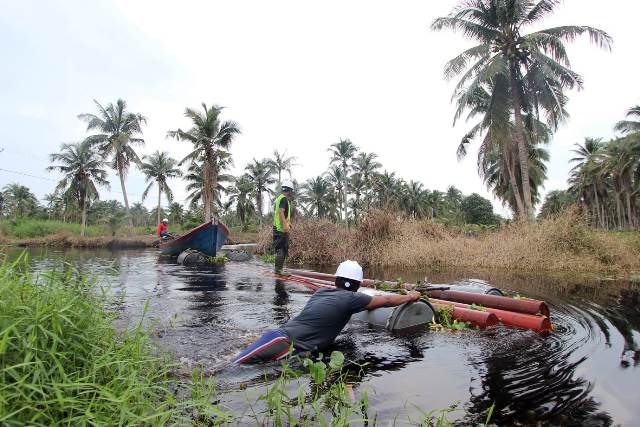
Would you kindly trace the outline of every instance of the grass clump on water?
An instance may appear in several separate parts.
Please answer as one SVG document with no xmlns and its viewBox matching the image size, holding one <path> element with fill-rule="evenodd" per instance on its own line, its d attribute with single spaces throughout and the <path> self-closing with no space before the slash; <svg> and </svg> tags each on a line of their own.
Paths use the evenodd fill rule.
<svg viewBox="0 0 640 427">
<path fill-rule="evenodd" d="M 114 315 L 104 308 L 112 301 L 98 286 L 68 269 L 64 272 L 53 271 L 35 277 L 30 274 L 24 257 L 11 264 L 6 262 L 0 266 L 0 390 L 0 425 L 113 425 L 218 424 L 228 420 L 228 415 L 209 402 L 216 389 L 195 370 L 190 385 L 178 382 L 171 375 L 172 363 L 168 358 L 158 354 L 150 344 L 148 332 L 140 323 L 134 330 L 117 333 L 112 324 Z"/>
</svg>

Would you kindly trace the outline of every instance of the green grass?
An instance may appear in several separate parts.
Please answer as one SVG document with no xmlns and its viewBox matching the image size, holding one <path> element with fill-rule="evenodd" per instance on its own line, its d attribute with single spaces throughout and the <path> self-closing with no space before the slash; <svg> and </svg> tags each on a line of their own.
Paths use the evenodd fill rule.
<svg viewBox="0 0 640 427">
<path fill-rule="evenodd" d="M 64 223 L 60 221 L 32 219 L 5 219 L 0 221 L 0 235 L 7 237 L 20 239 L 42 237 L 62 233 L 68 233 L 80 235 L 81 224 L 69 223 Z M 86 227 L 85 236 L 92 237 L 105 235 L 108 233 L 103 226 L 90 225 Z"/>
<path fill-rule="evenodd" d="M 113 425 L 218 424 L 231 418 L 209 402 L 215 390 L 212 383 L 206 381 L 195 371 L 190 385 L 178 382 L 171 377 L 172 362 L 151 346 L 147 330 L 140 324 L 132 330 L 119 333 L 112 326 L 113 314 L 103 308 L 112 302 L 100 288 L 71 272 L 50 272 L 35 278 L 28 273 L 25 261 L 20 259 L 11 264 L 5 263 L 0 267 L 0 386 L 0 425 L 8 426 L 29 425 Z"/>
</svg>

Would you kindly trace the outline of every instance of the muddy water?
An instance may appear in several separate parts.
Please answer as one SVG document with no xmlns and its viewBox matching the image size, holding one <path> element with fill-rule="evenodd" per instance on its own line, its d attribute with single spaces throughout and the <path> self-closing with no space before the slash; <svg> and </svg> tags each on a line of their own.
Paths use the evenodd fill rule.
<svg viewBox="0 0 640 427">
<path fill-rule="evenodd" d="M 572 425 L 637 425 L 640 414 L 640 316 L 639 291 L 633 285 L 608 281 L 588 284 L 580 281 L 476 273 L 472 276 L 485 280 L 504 290 L 548 301 L 556 331 L 544 338 L 532 332 L 498 327 L 486 331 L 438 332 L 422 331 L 408 335 L 395 335 L 361 325 L 350 325 L 332 348 L 344 352 L 347 358 L 365 367 L 357 376 L 356 391 L 368 390 L 371 416 L 376 412 L 379 425 L 386 425 L 395 419 L 398 425 L 420 419 L 420 412 L 445 407 L 459 401 L 461 410 L 452 415 L 462 424 L 475 424 L 495 402 L 493 422 L 500 425 L 529 424 Z M 245 263 L 233 263 L 208 271 L 190 270 L 159 257 L 157 251 L 79 251 L 31 250 L 31 262 L 35 270 L 59 267 L 61 262 L 71 263 L 85 272 L 96 275 L 117 294 L 123 296 L 121 325 L 139 321 L 146 301 L 149 307 L 144 321 L 153 321 L 157 341 L 187 368 L 199 365 L 217 377 L 225 405 L 239 410 L 245 406 L 245 394 L 263 384 L 267 375 L 274 372 L 274 366 L 230 366 L 229 360 L 263 331 L 282 324 L 301 310 L 311 292 L 295 284 L 286 284 L 264 276 L 269 267 L 258 260 Z M 431 283 L 445 283 L 468 277 L 468 273 L 439 273 L 428 276 Z M 408 280 L 423 279 L 425 273 L 383 272 L 387 279 L 401 276 Z"/>
</svg>

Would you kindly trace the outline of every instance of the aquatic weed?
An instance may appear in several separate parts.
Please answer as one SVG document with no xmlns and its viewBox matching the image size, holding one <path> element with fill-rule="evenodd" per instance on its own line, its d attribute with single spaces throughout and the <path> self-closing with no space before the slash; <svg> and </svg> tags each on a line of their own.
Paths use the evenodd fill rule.
<svg viewBox="0 0 640 427">
<path fill-rule="evenodd" d="M 222 255 L 218 255 L 216 256 L 210 257 L 209 256 L 207 260 L 209 264 L 216 265 L 225 265 L 228 260 L 227 256 Z"/>
</svg>

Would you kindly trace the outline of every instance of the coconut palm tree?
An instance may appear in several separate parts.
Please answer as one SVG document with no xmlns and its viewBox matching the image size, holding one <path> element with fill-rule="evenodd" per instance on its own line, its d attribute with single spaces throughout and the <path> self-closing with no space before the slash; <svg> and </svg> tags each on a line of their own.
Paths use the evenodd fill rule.
<svg viewBox="0 0 640 427">
<path fill-rule="evenodd" d="M 146 198 L 152 186 L 156 183 L 158 187 L 157 224 L 161 221 L 160 213 L 161 209 L 161 197 L 163 192 L 170 204 L 173 200 L 173 194 L 171 189 L 168 184 L 167 180 L 171 178 L 176 178 L 182 176 L 182 172 L 177 167 L 177 161 L 169 156 L 169 153 L 157 151 L 148 156 L 144 156 L 141 166 L 141 170 L 145 176 L 145 180 L 148 184 L 142 195 L 142 202 Z"/>
<path fill-rule="evenodd" d="M 551 129 L 555 130 L 559 122 L 566 118 L 566 90 L 576 88 L 581 89 L 583 84 L 581 76 L 571 70 L 564 42 L 573 41 L 578 35 L 587 34 L 591 41 L 604 48 L 610 49 L 612 38 L 602 30 L 586 26 L 562 26 L 523 34 L 524 27 L 538 24 L 541 20 L 551 14 L 560 2 L 556 0 L 515 0 L 511 1 L 493 0 L 464 0 L 448 16 L 435 19 L 431 27 L 435 30 L 449 29 L 462 32 L 464 36 L 478 42 L 476 46 L 466 50 L 446 64 L 444 74 L 447 79 L 463 74 L 453 92 L 455 98 L 462 98 L 462 105 L 466 104 L 464 99 L 473 96 L 477 88 L 491 84 L 499 86 L 500 93 L 496 93 L 495 102 L 507 102 L 514 117 L 514 133 L 521 177 L 524 206 L 528 216 L 532 216 L 533 208 L 531 190 L 529 182 L 528 149 L 526 145 L 524 114 L 543 112 Z"/>
<path fill-rule="evenodd" d="M 189 165 L 187 172 L 183 179 L 187 182 L 186 191 L 189 192 L 186 199 L 190 209 L 194 209 L 202 199 L 202 190 L 204 187 L 203 164 L 194 162 Z M 216 180 L 217 182 L 217 188 L 215 194 L 214 204 L 212 210 L 221 205 L 221 195 L 228 192 L 228 188 L 227 183 L 232 183 L 235 178 L 231 175 L 227 173 L 222 173 L 229 169 L 233 163 L 230 152 L 218 149 L 216 157 L 218 175 Z"/>
<path fill-rule="evenodd" d="M 184 211 L 183 207 L 180 203 L 176 202 L 172 202 L 168 207 L 168 217 L 171 223 L 178 224 L 182 224 L 184 217 Z"/>
<path fill-rule="evenodd" d="M 575 144 L 576 149 L 571 151 L 576 155 L 569 162 L 575 164 L 570 172 L 569 182 L 570 186 L 570 192 L 579 197 L 587 208 L 592 207 L 591 211 L 598 225 L 603 226 L 604 216 L 600 206 L 600 200 L 602 196 L 604 188 L 604 176 L 602 173 L 602 160 L 604 144 L 601 138 L 585 138 L 584 145 Z"/>
<path fill-rule="evenodd" d="M 624 135 L 636 133 L 640 133 L 640 105 L 636 105 L 629 109 L 626 114 L 626 118 L 634 118 L 637 120 L 623 120 L 616 123 L 614 130 L 623 134 Z"/>
<path fill-rule="evenodd" d="M 337 143 L 335 143 L 330 146 L 329 150 L 332 156 L 330 160 L 331 164 L 338 164 L 341 166 L 343 174 L 342 190 L 342 198 L 343 218 L 346 224 L 348 224 L 347 210 L 348 186 L 348 173 L 351 167 L 350 163 L 352 162 L 358 149 L 349 139 L 342 139 Z"/>
<path fill-rule="evenodd" d="M 355 158 L 353 162 L 354 175 L 360 176 L 364 187 L 363 191 L 364 195 L 364 203 L 367 209 L 370 207 L 372 196 L 373 179 L 383 165 L 376 160 L 378 156 L 374 153 L 370 153 L 360 152 Z"/>
<path fill-rule="evenodd" d="M 147 226 L 149 225 L 148 219 L 149 213 L 145 206 L 140 202 L 136 202 L 132 204 L 130 212 L 133 219 L 134 227 Z"/>
<path fill-rule="evenodd" d="M 569 191 L 556 190 L 548 193 L 545 198 L 540 210 L 539 217 L 542 218 L 548 218 L 565 210 L 576 202 L 573 196 Z"/>
<path fill-rule="evenodd" d="M 330 182 L 324 176 L 317 176 L 308 180 L 302 185 L 302 189 L 300 197 L 302 202 L 306 207 L 309 214 L 314 215 L 320 218 L 333 217 L 332 213 L 335 212 L 337 204 L 336 203 L 335 193 Z"/>
<path fill-rule="evenodd" d="M 28 215 L 35 210 L 38 204 L 36 196 L 31 192 L 29 188 L 18 183 L 7 184 L 3 189 L 3 198 L 6 211 L 15 218 L 21 218 Z"/>
<path fill-rule="evenodd" d="M 229 200 L 235 203 L 235 210 L 237 218 L 239 219 L 242 227 L 242 231 L 247 231 L 248 229 L 250 217 L 256 212 L 252 200 L 255 196 L 255 189 L 253 181 L 245 174 L 235 179 L 233 184 L 230 189 L 230 195 Z"/>
<path fill-rule="evenodd" d="M 86 225 L 88 203 L 99 198 L 96 184 L 108 188 L 107 173 L 104 168 L 105 164 L 101 156 L 93 149 L 91 141 L 86 140 L 80 143 L 68 144 L 62 144 L 59 152 L 50 155 L 50 161 L 55 164 L 50 166 L 46 169 L 50 171 L 56 170 L 64 175 L 56 187 L 56 191 L 63 193 L 65 197 L 72 198 L 76 200 L 81 211 L 81 236 L 84 236 Z"/>
<path fill-rule="evenodd" d="M 97 146 L 99 151 L 106 158 L 111 158 L 110 165 L 118 174 L 123 195 L 126 213 L 129 218 L 129 226 L 133 227 L 133 220 L 130 215 L 128 198 L 125 185 L 125 178 L 132 162 L 139 166 L 141 162 L 133 146 L 144 146 L 144 140 L 140 137 L 142 133 L 142 125 L 146 123 L 146 118 L 141 114 L 128 112 L 126 101 L 118 99 L 115 105 L 111 103 L 104 107 L 94 99 L 98 111 L 97 115 L 87 113 L 81 114 L 77 117 L 87 123 L 87 131 L 97 131 L 98 133 L 88 137 L 87 141 Z"/>
<path fill-rule="evenodd" d="M 273 158 L 269 159 L 269 163 L 271 167 L 277 175 L 277 186 L 279 190 L 282 180 L 282 172 L 287 172 L 291 179 L 291 171 L 294 166 L 296 166 L 296 156 L 291 156 L 287 157 L 286 150 L 281 153 L 274 149 Z"/>
<path fill-rule="evenodd" d="M 265 192 L 269 194 L 273 192 L 270 187 L 276 181 L 273 177 L 274 170 L 272 168 L 270 161 L 267 159 L 257 160 L 254 158 L 252 162 L 245 167 L 246 175 L 247 179 L 253 184 L 253 188 L 256 204 L 256 209 L 260 225 L 262 225 L 264 212 L 263 207 L 263 195 Z"/>
<path fill-rule="evenodd" d="M 181 165 L 186 162 L 202 164 L 202 171 L 203 183 L 201 197 L 203 202 L 205 221 L 211 221 L 215 215 L 214 206 L 218 191 L 219 160 L 218 158 L 222 150 L 227 150 L 240 130 L 237 124 L 232 121 L 221 121 L 221 114 L 223 107 L 214 105 L 210 107 L 202 103 L 203 113 L 187 107 L 184 115 L 191 120 L 193 125 L 188 131 L 178 130 L 168 132 L 169 137 L 187 141 L 193 144 L 193 150 L 183 159 L 178 163 Z"/>
</svg>

